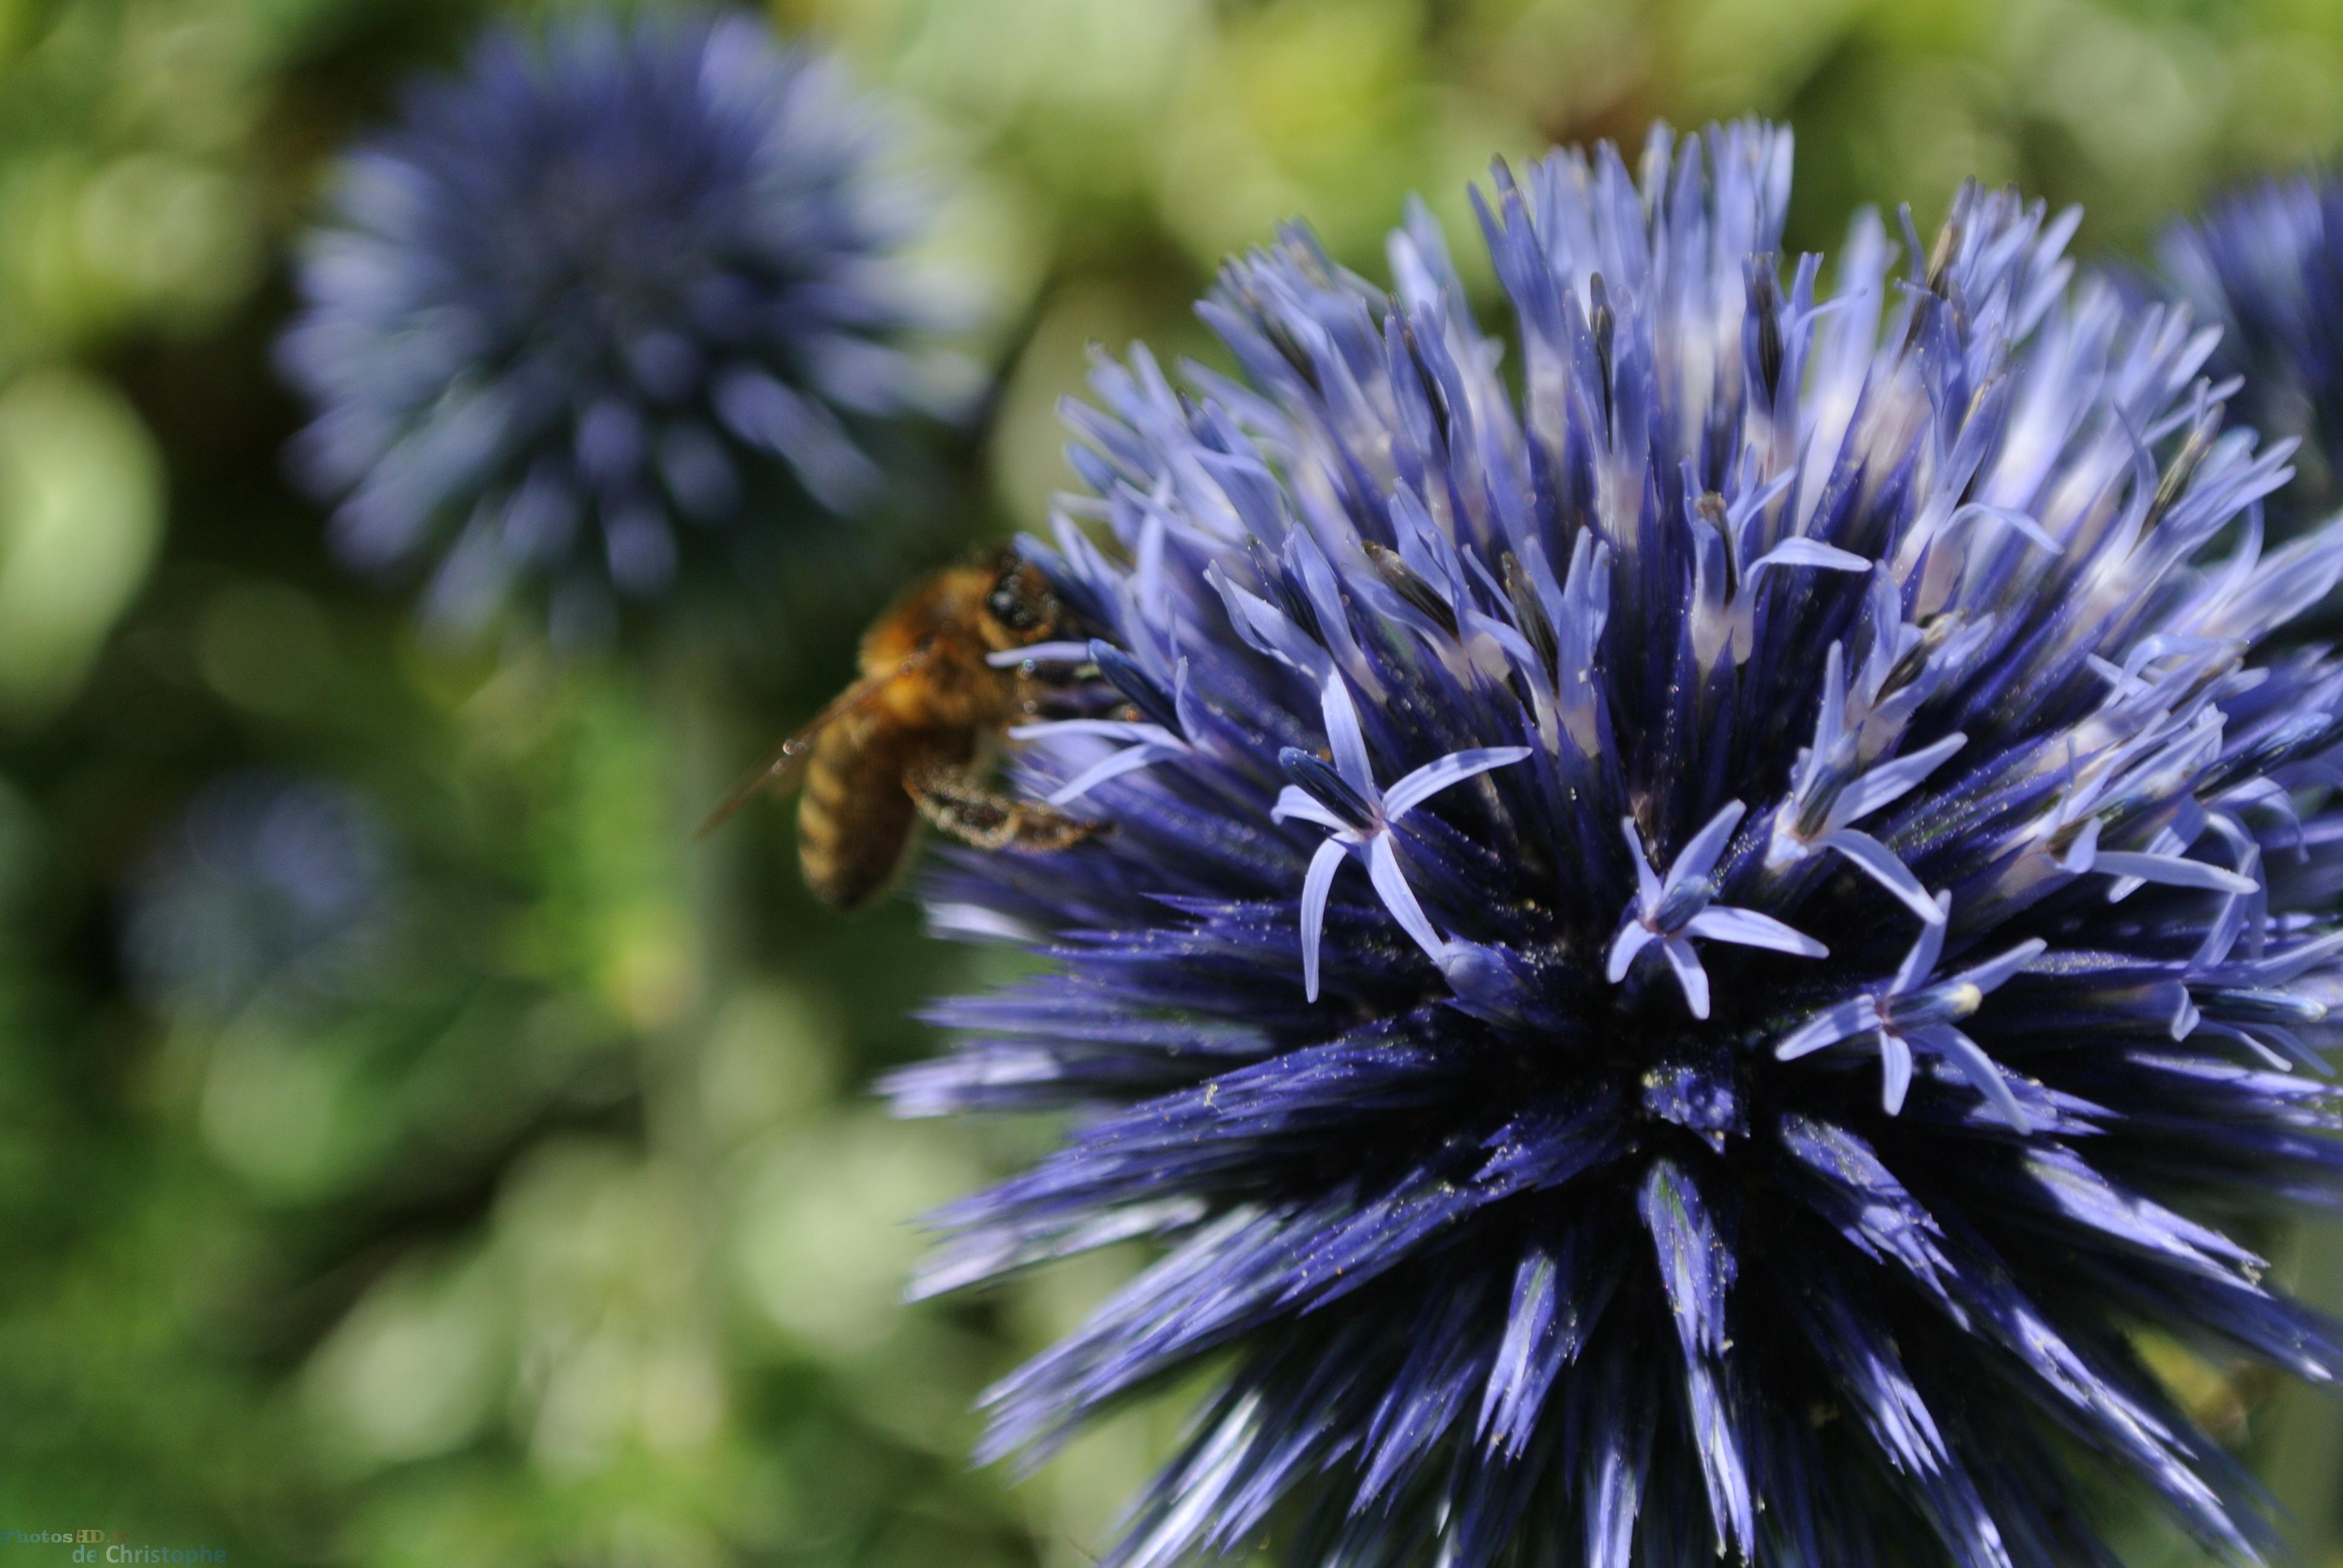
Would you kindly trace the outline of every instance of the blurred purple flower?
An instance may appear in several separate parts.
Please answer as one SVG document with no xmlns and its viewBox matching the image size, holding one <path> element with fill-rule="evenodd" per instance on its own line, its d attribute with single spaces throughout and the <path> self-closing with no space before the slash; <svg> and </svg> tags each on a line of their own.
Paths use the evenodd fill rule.
<svg viewBox="0 0 2343 1568">
<path fill-rule="evenodd" d="M 309 240 L 299 273 L 304 311 L 281 342 L 280 364 L 317 410 L 292 448 L 296 470 L 318 495 L 338 499 L 333 538 L 347 561 L 367 570 L 431 565 L 427 613 L 460 627 L 477 625 L 521 588 L 546 597 L 557 635 L 593 637 L 608 627 L 618 600 L 658 598 L 700 556 L 730 571 L 822 513 L 852 513 L 875 498 L 881 477 L 856 427 L 901 414 L 921 393 L 902 340 L 917 320 L 896 256 L 914 215 L 874 169 L 880 140 L 872 106 L 849 94 L 835 65 L 806 50 L 778 48 L 760 22 L 738 14 L 711 19 L 583 17 L 558 23 L 540 43 L 509 27 L 490 33 L 461 77 L 417 85 L 399 124 L 350 156 L 337 182 L 332 219 Z"/>
<path fill-rule="evenodd" d="M 382 960 L 395 917 L 395 892 L 387 837 L 377 813 L 355 792 L 324 780 L 257 771 L 229 774 L 205 788 L 147 854 L 131 881 L 123 934 L 125 960 L 135 989 L 156 1007 L 216 1016 L 231 1013 L 264 996 L 297 1001 L 346 993 Z"/>
<path fill-rule="evenodd" d="M 2238 382 L 2230 402 L 2234 414 L 2271 438 L 2298 439 L 2296 479 L 2271 499 L 2273 520 L 2281 535 L 2323 521 L 2343 503 L 2343 185 L 2298 175 L 2271 180 L 2222 197 L 2197 221 L 2175 224 L 2156 247 L 2161 285 L 2223 334 L 2207 367 L 2214 377 Z"/>
</svg>

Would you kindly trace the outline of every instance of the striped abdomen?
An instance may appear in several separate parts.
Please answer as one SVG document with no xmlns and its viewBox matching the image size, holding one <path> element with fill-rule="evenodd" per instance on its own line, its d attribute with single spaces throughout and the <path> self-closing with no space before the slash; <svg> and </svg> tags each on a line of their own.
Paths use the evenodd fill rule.
<svg viewBox="0 0 2343 1568">
<path fill-rule="evenodd" d="M 908 773 L 930 762 L 964 762 L 974 753 L 974 732 L 905 725 L 882 713 L 851 716 L 821 733 L 809 759 L 798 810 L 799 849 L 802 872 L 809 886 L 826 901 L 840 909 L 854 909 L 889 883 L 901 862 L 917 822 L 916 808 L 903 783 Z"/>
</svg>

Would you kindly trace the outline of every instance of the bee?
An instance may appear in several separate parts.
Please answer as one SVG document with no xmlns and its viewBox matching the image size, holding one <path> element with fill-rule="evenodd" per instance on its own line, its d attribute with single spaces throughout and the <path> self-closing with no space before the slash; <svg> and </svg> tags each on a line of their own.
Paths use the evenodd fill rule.
<svg viewBox="0 0 2343 1568">
<path fill-rule="evenodd" d="M 985 781 L 981 756 L 1011 723 L 1043 711 L 1050 693 L 1032 659 L 994 658 L 1067 638 L 1071 618 L 1041 571 L 1011 552 L 986 563 L 941 569 L 915 585 L 870 627 L 860 644 L 860 677 L 777 749 L 709 817 L 699 832 L 711 832 L 761 792 L 783 791 L 803 776 L 798 811 L 799 852 L 803 878 L 816 894 L 840 910 L 859 906 L 893 879 L 921 818 L 957 840 L 984 849 L 1038 852 L 1064 849 L 1101 831 L 1104 824 L 1003 794 Z"/>
</svg>

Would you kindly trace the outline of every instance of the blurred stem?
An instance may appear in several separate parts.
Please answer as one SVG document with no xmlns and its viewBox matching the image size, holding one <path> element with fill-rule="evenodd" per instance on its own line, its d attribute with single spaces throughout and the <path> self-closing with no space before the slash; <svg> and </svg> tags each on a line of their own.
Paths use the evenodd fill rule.
<svg viewBox="0 0 2343 1568">
<path fill-rule="evenodd" d="M 2338 1490 L 2343 1490 L 2343 1406 L 2331 1389 L 2290 1382 L 2275 1401 L 2265 1431 L 2260 1473 L 2284 1513 L 2289 1539 L 2304 1563 L 2323 1565 L 2332 1561 L 2343 1529 L 2343 1507 L 2338 1507 Z M 2343 1217 L 2321 1216 L 2298 1225 L 2288 1238 L 2280 1260 L 2280 1275 L 2299 1301 L 2331 1314 L 2343 1313 Z"/>
<path fill-rule="evenodd" d="M 707 1041 L 745 962 L 743 910 L 747 891 L 737 855 L 728 854 L 721 840 L 694 839 L 699 824 L 727 788 L 734 758 L 723 701 L 722 662 L 689 637 L 674 636 L 660 649 L 652 669 L 649 694 L 664 739 L 671 800 L 666 828 L 677 846 L 689 981 L 675 1017 L 645 1038 L 645 1116 L 650 1154 L 684 1183 L 697 1220 L 699 1291 L 704 1327 L 713 1333 L 717 1295 L 709 1251 L 718 1227 L 717 1157 L 708 1123 L 705 1070 Z"/>
</svg>

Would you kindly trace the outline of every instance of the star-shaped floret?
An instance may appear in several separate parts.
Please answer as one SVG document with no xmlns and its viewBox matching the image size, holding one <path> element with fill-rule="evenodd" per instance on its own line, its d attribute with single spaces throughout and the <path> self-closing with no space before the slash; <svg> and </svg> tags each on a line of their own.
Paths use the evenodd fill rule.
<svg viewBox="0 0 2343 1568">
<path fill-rule="evenodd" d="M 1930 984 L 1928 978 L 1941 955 L 1951 896 L 1939 893 L 1936 920 L 1925 924 L 1899 968 L 1880 990 L 1858 994 L 1813 1017 L 1775 1046 L 1776 1059 L 1792 1060 L 1845 1040 L 1867 1036 L 1875 1043 L 1883 1067 L 1882 1105 L 1891 1116 L 1900 1111 L 1911 1081 L 1916 1049 L 1933 1051 L 1954 1063 L 2007 1124 L 2023 1133 L 2032 1125 L 1992 1057 L 1953 1024 L 1976 1011 L 1985 995 L 1999 987 L 2046 950 L 2041 939 L 2029 940 L 1988 960 Z"/>
<path fill-rule="evenodd" d="M 1476 748 L 1452 753 L 1410 771 L 1384 790 L 1375 783 L 1356 706 L 1339 675 L 1329 675 L 1322 688 L 1322 705 L 1332 764 L 1293 747 L 1282 749 L 1280 761 L 1297 783 L 1283 788 L 1271 815 L 1278 821 L 1298 819 L 1326 828 L 1331 834 L 1318 848 L 1306 872 L 1302 900 L 1302 960 L 1306 998 L 1314 1002 L 1318 997 L 1320 939 L 1333 877 L 1345 857 L 1355 855 L 1363 859 L 1377 894 L 1402 928 L 1436 961 L 1446 954 L 1449 945 L 1424 913 L 1401 868 L 1391 828 L 1434 794 L 1475 775 L 1519 761 L 1531 754 L 1528 747 Z"/>
<path fill-rule="evenodd" d="M 1775 919 L 1754 910 L 1714 903 L 1717 890 L 1711 877 L 1746 808 L 1734 800 L 1713 817 L 1674 859 L 1664 879 L 1655 874 L 1633 818 L 1621 821 L 1637 879 L 1637 892 L 1609 950 L 1605 976 L 1614 985 L 1625 978 L 1641 951 L 1656 942 L 1676 976 L 1693 1017 L 1705 1020 L 1710 1012 L 1708 978 L 1690 940 L 1694 937 L 1812 958 L 1827 957 L 1827 947 Z"/>
</svg>

